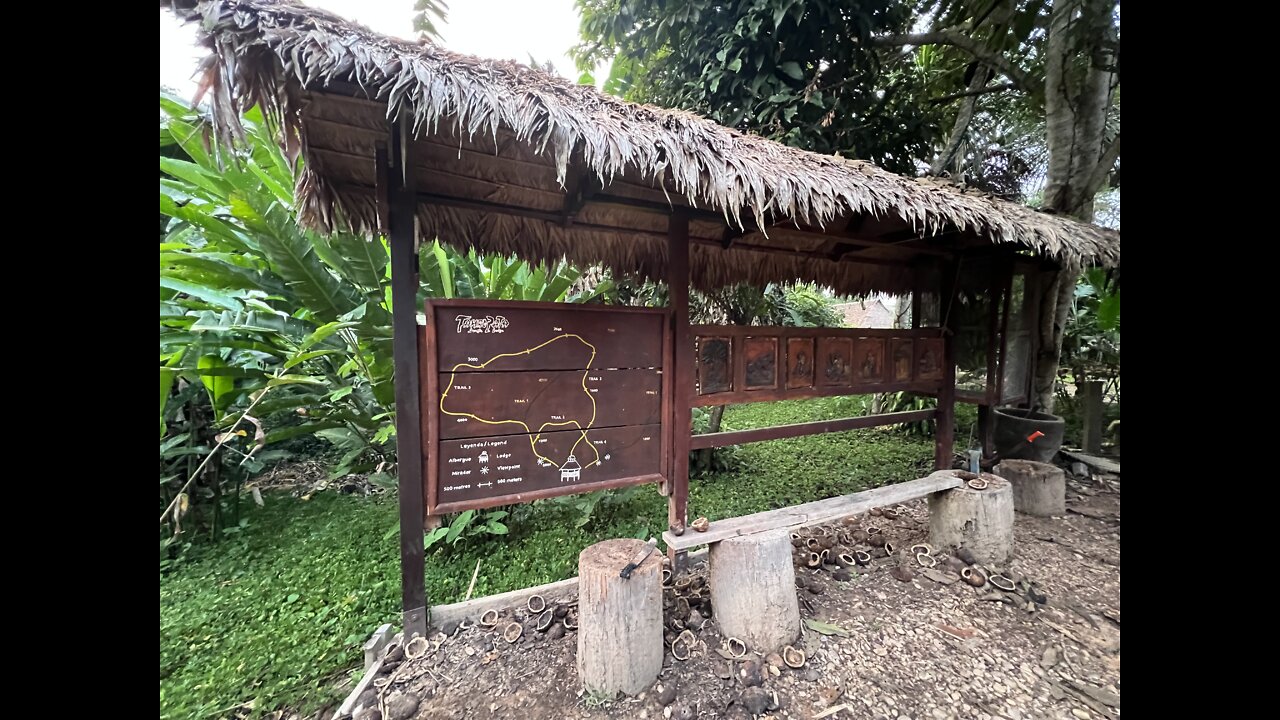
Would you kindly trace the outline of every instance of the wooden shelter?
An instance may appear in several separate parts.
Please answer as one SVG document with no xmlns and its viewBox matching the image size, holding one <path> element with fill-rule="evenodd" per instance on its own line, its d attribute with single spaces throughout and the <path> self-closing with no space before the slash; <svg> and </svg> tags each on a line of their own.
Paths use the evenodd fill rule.
<svg viewBox="0 0 1280 720">
<path fill-rule="evenodd" d="M 195 23 L 210 53 L 202 65 L 202 91 L 210 100 L 218 142 L 231 143 L 241 134 L 240 112 L 257 103 L 278 127 L 286 150 L 305 161 L 295 190 L 302 222 L 316 229 L 388 234 L 391 244 L 405 632 L 426 628 L 422 534 L 426 513 L 424 459 L 433 451 L 422 405 L 423 330 L 416 324 L 419 238 L 541 262 L 561 259 L 669 283 L 671 304 L 666 322 L 672 349 L 664 363 L 662 490 L 670 499 L 670 522 L 681 529 L 686 521 L 689 449 L 936 418 L 937 465 L 950 468 L 957 348 L 967 336 L 986 353 L 958 398 L 990 406 L 1028 401 L 1034 371 L 1037 282 L 1057 261 L 1118 265 L 1120 234 L 932 179 L 902 177 L 865 162 L 807 152 L 724 127 L 690 113 L 629 103 L 523 65 L 460 55 L 435 45 L 386 37 L 324 11 L 281 0 L 173 1 L 176 13 Z M 689 326 L 688 290 L 793 281 L 815 282 L 842 294 L 912 294 L 915 311 L 911 330 L 808 329 Z M 938 409 L 691 437 L 690 409 L 697 405 L 911 389 L 938 397 Z M 953 309 L 965 298 L 980 298 L 985 310 L 966 326 Z"/>
</svg>

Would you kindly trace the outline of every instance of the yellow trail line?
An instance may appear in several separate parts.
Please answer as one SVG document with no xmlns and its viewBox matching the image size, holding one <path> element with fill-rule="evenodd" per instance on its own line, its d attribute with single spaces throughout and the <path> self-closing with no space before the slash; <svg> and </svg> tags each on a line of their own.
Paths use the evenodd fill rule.
<svg viewBox="0 0 1280 720">
<path fill-rule="evenodd" d="M 460 363 L 452 368 L 447 385 L 440 398 L 440 411 L 446 415 L 466 417 L 489 425 L 516 424 L 524 428 L 529 435 L 532 450 L 535 456 L 556 468 L 560 468 L 565 463 L 557 463 L 539 453 L 536 447 L 536 442 L 546 428 L 573 424 L 580 430 L 580 436 L 567 454 L 574 455 L 577 447 L 585 439 L 597 458 L 595 464 L 600 464 L 600 454 L 587 436 L 587 431 L 593 426 L 597 413 L 596 402 L 586 385 L 591 364 L 597 354 L 597 348 L 579 335 L 571 333 L 564 333 L 531 348 L 515 352 L 499 354 L 480 364 Z M 552 343 L 567 338 L 577 339 L 592 351 L 582 378 L 582 387 L 592 406 L 591 418 L 585 428 L 575 420 L 543 423 L 535 433 L 525 422 L 518 420 L 505 420 L 491 421 L 473 414 L 448 411 L 444 406 L 445 401 L 452 386 L 457 372 L 462 368 L 476 370 L 483 369 L 498 359 L 530 354 Z"/>
</svg>

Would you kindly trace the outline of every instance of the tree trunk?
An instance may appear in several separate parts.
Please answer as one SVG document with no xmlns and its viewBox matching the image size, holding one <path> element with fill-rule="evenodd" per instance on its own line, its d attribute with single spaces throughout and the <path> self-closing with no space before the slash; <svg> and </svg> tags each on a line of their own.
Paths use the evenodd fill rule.
<svg viewBox="0 0 1280 720">
<path fill-rule="evenodd" d="M 1105 148 L 1105 122 L 1113 91 L 1115 31 L 1111 18 L 1114 3 L 1109 0 L 1067 0 L 1054 3 L 1050 18 L 1046 50 L 1045 112 L 1049 163 L 1042 210 L 1069 215 L 1086 222 L 1093 221 L 1093 200 L 1107 174 L 1100 164 L 1113 162 L 1118 151 L 1118 136 Z M 1040 324 L 1040 346 L 1035 379 L 1035 406 L 1052 413 L 1054 390 L 1065 327 L 1080 268 L 1068 264 L 1061 269 L 1042 297 Z"/>
<path fill-rule="evenodd" d="M 1004 479 L 985 472 L 982 476 L 989 483 L 986 490 L 974 490 L 968 486 L 936 493 L 929 496 L 929 540 L 937 548 L 964 547 L 971 551 L 983 565 L 1004 568 L 1012 557 L 1014 548 L 1014 504 L 1012 486 Z"/>
<path fill-rule="evenodd" d="M 1052 414 L 1055 400 L 1055 388 L 1064 334 L 1079 272 L 1073 263 L 1052 274 L 1052 281 L 1044 283 L 1045 289 L 1041 297 L 1039 326 L 1040 343 L 1036 361 L 1033 408 Z"/>
<path fill-rule="evenodd" d="M 935 159 L 930 168 L 930 175 L 938 176 L 951 165 L 958 155 L 969 126 L 972 120 L 978 99 L 976 92 L 984 87 L 991 77 L 991 72 L 985 65 L 977 68 L 967 90 L 976 93 L 963 100 L 949 139 L 946 147 Z M 962 181 L 964 177 L 954 177 L 954 181 Z M 957 176 L 962 174 L 957 172 Z"/>
<path fill-rule="evenodd" d="M 1076 375 L 1077 391 L 1076 396 L 1081 407 L 1083 418 L 1082 445 L 1086 453 L 1101 454 L 1102 426 L 1104 412 L 1103 384 L 1102 380 L 1083 380 L 1084 375 Z"/>
<path fill-rule="evenodd" d="M 765 653 L 780 651 L 798 638 L 801 627 L 789 533 L 785 528 L 735 537 L 711 545 L 709 553 L 710 591 L 713 611 L 723 635 L 743 641 L 749 650 Z"/>
<path fill-rule="evenodd" d="M 1061 516 L 1065 514 L 1065 472 L 1053 464 L 1026 460 L 1012 459 L 1001 461 L 994 470 L 997 475 L 1009 481 L 1012 488 L 1015 511 L 1034 516 L 1045 517 Z"/>
<path fill-rule="evenodd" d="M 913 301 L 913 296 L 902 296 L 897 298 L 893 325 L 893 329 L 902 329 L 911 328 L 916 321 L 911 316 Z M 876 393 L 872 395 L 868 415 L 882 414 L 886 412 L 893 394 L 887 393 Z"/>
<path fill-rule="evenodd" d="M 629 579 L 620 578 L 620 572 L 645 545 L 641 540 L 613 538 L 585 548 L 579 555 L 579 617 L 577 667 L 579 681 L 586 690 L 613 698 L 619 692 L 634 696 L 649 687 L 661 672 L 664 658 L 661 556 L 656 553 L 650 555 L 634 569 Z"/>
<path fill-rule="evenodd" d="M 722 420 L 725 409 L 725 405 L 717 405 L 712 408 L 709 419 L 708 433 L 716 433 L 720 431 Z M 715 448 L 706 448 L 701 451 L 700 463 L 704 468 L 711 469 L 712 456 Z"/>
</svg>

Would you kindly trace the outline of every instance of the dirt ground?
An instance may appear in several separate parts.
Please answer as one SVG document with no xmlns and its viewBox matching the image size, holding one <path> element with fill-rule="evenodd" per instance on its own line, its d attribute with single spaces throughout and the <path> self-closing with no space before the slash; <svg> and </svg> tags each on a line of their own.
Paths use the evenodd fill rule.
<svg viewBox="0 0 1280 720">
<path fill-rule="evenodd" d="M 607 701 L 580 693 L 575 671 L 576 637 L 572 604 L 553 610 L 554 625 L 546 632 L 537 631 L 535 616 L 522 607 L 504 611 L 494 630 L 477 625 L 435 635 L 422 658 L 402 662 L 375 680 L 362 705 L 380 698 L 386 720 L 490 718 L 637 718 L 641 720 L 708 718 L 869 718 L 895 720 L 1078 718 L 1118 717 L 1120 685 L 1120 500 L 1118 475 L 1068 479 L 1067 515 L 1053 518 L 1016 517 L 1014 561 L 1002 571 L 1017 584 L 1013 592 L 971 585 L 954 573 L 963 563 L 935 550 L 938 566 L 927 574 L 907 548 L 927 541 L 927 508 L 924 499 L 896 507 L 898 517 L 870 516 L 802 533 L 801 543 L 826 537 L 870 551 L 870 544 L 856 544 L 857 529 L 878 525 L 898 549 L 892 557 L 878 551 L 867 567 L 796 567 L 803 629 L 795 646 L 808 656 L 802 667 L 793 669 L 777 656 L 733 658 L 710 612 L 705 566 L 690 569 L 665 591 L 668 649 L 662 673 L 653 687 L 636 697 Z M 673 659 L 669 642 L 683 626 L 695 637 L 688 660 Z M 509 644 L 500 631 L 512 621 L 523 623 L 522 637 Z M 373 708 L 356 712 L 355 720 L 378 720 Z"/>
</svg>

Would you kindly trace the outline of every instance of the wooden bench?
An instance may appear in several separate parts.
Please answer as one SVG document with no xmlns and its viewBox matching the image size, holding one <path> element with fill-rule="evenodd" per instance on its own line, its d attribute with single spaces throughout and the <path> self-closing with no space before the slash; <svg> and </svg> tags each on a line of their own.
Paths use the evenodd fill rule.
<svg viewBox="0 0 1280 720">
<path fill-rule="evenodd" d="M 709 545 L 709 582 L 712 605 L 722 632 L 743 642 L 749 649 L 763 653 L 779 651 L 799 638 L 801 627 L 789 529 L 820 524 L 861 513 L 874 508 L 891 505 L 960 488 L 964 481 L 949 472 L 938 472 L 924 478 L 834 498 L 713 522 L 705 533 L 687 529 L 680 537 L 669 531 L 662 535 L 670 553 L 675 556 L 696 546 Z M 739 582 L 743 578 L 751 578 L 750 582 Z"/>
<path fill-rule="evenodd" d="M 662 535 L 669 552 L 679 552 L 703 545 L 708 545 L 732 538 L 777 529 L 817 525 L 864 512 L 873 508 L 888 506 L 927 496 L 935 493 L 960 487 L 964 481 L 946 472 L 939 472 L 923 478 L 833 498 L 712 522 L 707 532 L 698 532 L 689 527 L 680 537 L 668 530 Z"/>
</svg>

